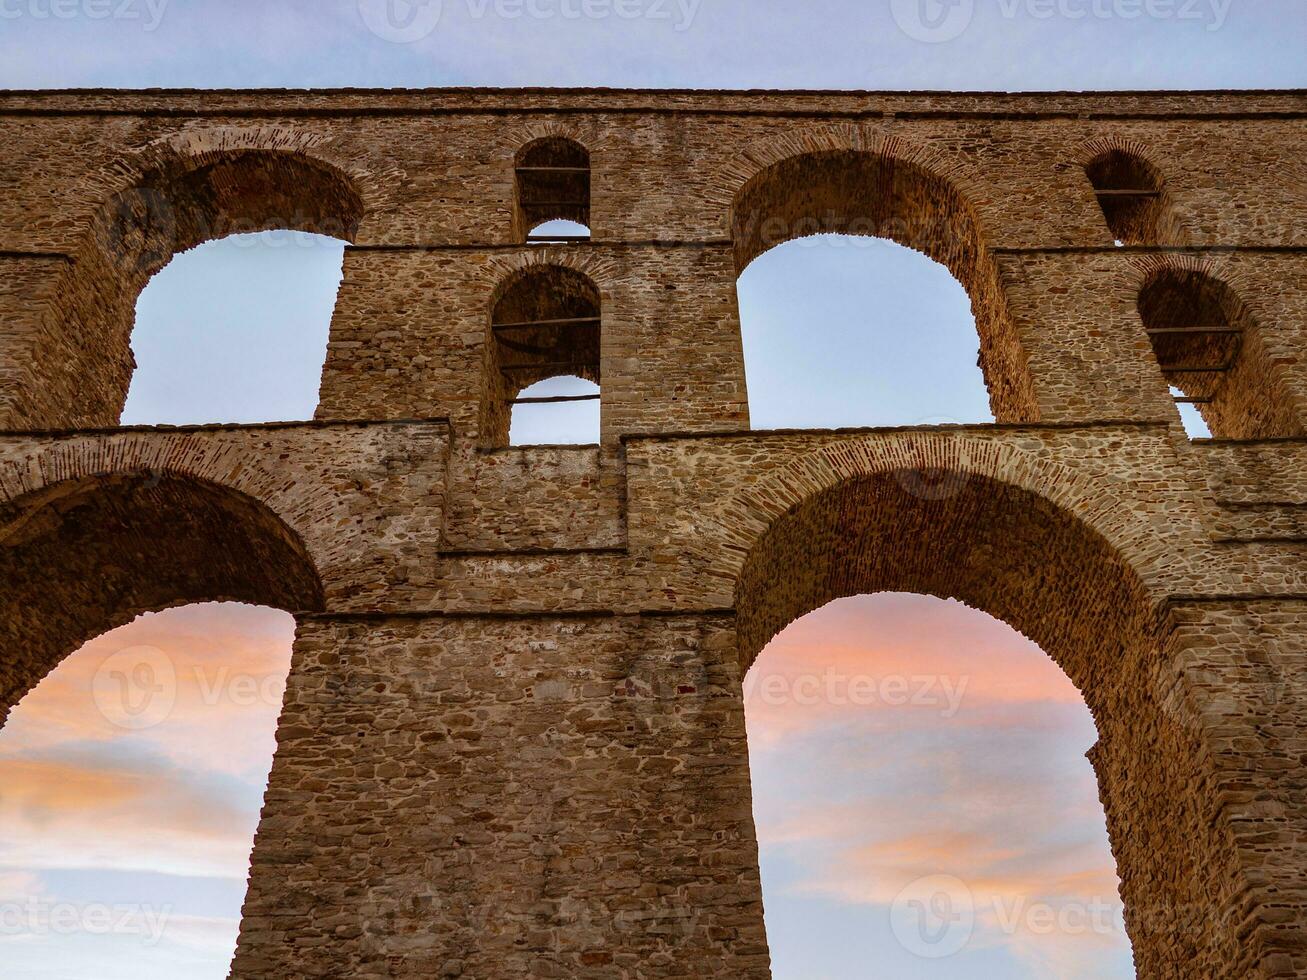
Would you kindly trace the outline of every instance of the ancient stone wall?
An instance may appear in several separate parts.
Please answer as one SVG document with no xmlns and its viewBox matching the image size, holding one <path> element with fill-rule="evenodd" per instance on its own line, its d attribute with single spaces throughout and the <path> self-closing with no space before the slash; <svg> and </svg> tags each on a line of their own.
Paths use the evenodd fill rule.
<svg viewBox="0 0 1307 980">
<path fill-rule="evenodd" d="M 768 972 L 740 688 L 753 656 L 787 622 L 840 595 L 895 589 L 959 598 L 1034 637 L 1081 688 L 1100 731 L 1093 751 L 1140 977 L 1307 976 L 1307 698 L 1302 679 L 1307 617 L 1307 329 L 1307 95 L 1295 92 L 1005 95 L 448 90 L 424 92 L 0 93 L 0 713 L 84 641 L 143 612 L 191 601 L 237 599 L 291 610 L 300 624 L 233 974 L 237 977 L 767 977 Z M 751 432 L 734 280 L 766 247 L 825 230 L 890 237 L 944 262 L 971 293 L 996 424 L 804 432 Z M 213 238 L 266 227 L 315 231 L 348 241 L 316 420 L 264 426 L 116 428 L 132 369 L 130 333 L 138 291 L 176 252 Z M 568 372 L 601 383 L 601 440 L 584 447 L 504 446 L 508 401 L 531 380 Z M 1220 429 L 1241 438 L 1190 442 L 1167 389 L 1179 380 Z M 589 240 L 531 244 L 529 218 L 589 217 Z"/>
</svg>

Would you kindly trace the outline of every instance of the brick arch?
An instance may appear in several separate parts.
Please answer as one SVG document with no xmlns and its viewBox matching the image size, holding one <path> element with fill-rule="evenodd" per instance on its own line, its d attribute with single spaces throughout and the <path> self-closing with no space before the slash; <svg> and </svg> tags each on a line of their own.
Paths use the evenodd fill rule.
<svg viewBox="0 0 1307 980">
<path fill-rule="evenodd" d="M 624 264 L 618 257 L 601 255 L 590 249 L 579 249 L 562 246 L 543 246 L 536 248 L 525 248 L 520 251 L 490 256 L 479 271 L 479 279 L 488 298 L 488 309 L 492 309 L 503 296 L 506 290 L 523 277 L 544 268 L 554 267 L 574 271 L 588 278 L 598 288 L 602 301 L 606 304 L 611 300 L 613 287 L 620 281 Z"/>
<path fill-rule="evenodd" d="M 938 149 L 877 128 L 850 123 L 792 129 L 753 141 L 728 161 L 713 181 L 706 199 L 728 210 L 732 207 L 741 188 L 765 170 L 790 158 L 814 153 L 844 151 L 866 153 L 916 165 L 947 181 L 964 197 L 976 207 L 988 202 L 989 196 L 984 179 L 964 160 L 944 153 Z M 724 223 L 724 230 L 730 231 L 729 217 Z"/>
<path fill-rule="evenodd" d="M 1211 816 L 1220 807 L 1214 783 L 1218 769 L 1205 734 L 1170 703 L 1179 667 L 1167 661 L 1163 597 L 1183 583 L 1168 566 L 1182 542 L 1123 509 L 1128 498 L 1113 481 L 1095 480 L 1027 453 L 959 435 L 915 433 L 830 446 L 785 466 L 735 499 L 721 516 L 731 535 L 716 573 L 731 576 L 735 587 L 737 648 L 744 671 L 771 637 L 791 621 L 841 596 L 896 590 L 957 599 L 1006 622 L 1040 645 L 1077 685 L 1092 713 L 1100 736 L 1093 755 L 1140 976 L 1184 975 L 1191 964 L 1218 960 L 1240 918 L 1213 896 L 1237 894 L 1241 880 L 1228 827 Z M 1174 922 L 1158 915 L 1157 909 L 1202 909 L 1209 931 L 1177 939 Z"/>
<path fill-rule="evenodd" d="M 847 124 L 790 131 L 752 144 L 731 160 L 713 182 L 710 196 L 723 210 L 727 232 L 733 240 L 737 271 L 741 272 L 760 254 L 791 239 L 822 233 L 858 234 L 886 238 L 920 252 L 948 268 L 969 294 L 980 340 L 981 364 L 994 413 L 999 422 L 1038 421 L 1039 409 L 1026 355 L 1009 313 L 998 267 L 991 253 L 980 210 L 989 201 L 982 182 L 965 163 L 936 150 L 869 127 Z"/>
<path fill-rule="evenodd" d="M 320 611 L 325 603 L 322 576 L 303 539 L 265 503 L 230 486 L 180 472 L 174 467 L 155 469 L 134 465 L 92 475 L 69 475 L 3 504 L 0 515 L 0 579 L 6 583 L 0 606 L 0 718 L 65 657 L 86 642 L 143 614 L 193 602 L 231 601 L 270 606 L 293 612 Z"/>
<path fill-rule="evenodd" d="M 835 444 L 802 456 L 732 499 L 719 518 L 723 531 L 710 574 L 734 582 L 737 602 L 745 598 L 763 543 L 779 523 L 790 519 L 815 500 L 860 485 L 876 485 L 879 502 L 901 516 L 915 515 L 929 534 L 949 535 L 954 529 L 949 521 L 959 507 L 978 508 L 984 495 L 1010 492 L 1027 506 L 1072 519 L 1085 539 L 1101 541 L 1101 555 L 1112 555 L 1123 577 L 1132 580 L 1140 600 L 1149 604 L 1172 588 L 1183 587 L 1183 575 L 1169 563 L 1169 555 L 1193 544 L 1174 528 L 1163 533 L 1122 508 L 1122 487 L 1115 481 L 1095 478 L 1002 443 L 946 433 L 916 432 Z M 745 666 L 776 630 L 745 628 L 740 631 Z M 949 596 L 985 608 L 983 597 Z"/>
<path fill-rule="evenodd" d="M 1122 152 L 1138 158 L 1161 171 L 1154 159 L 1155 152 L 1145 144 L 1137 140 L 1116 134 L 1108 134 L 1087 139 L 1075 147 L 1072 152 L 1072 159 L 1081 167 L 1086 166 L 1102 155 L 1113 152 Z"/>
<path fill-rule="evenodd" d="M 731 498 L 719 513 L 707 572 L 716 580 L 737 583 L 756 541 L 773 522 L 814 495 L 865 477 L 893 474 L 907 501 L 953 495 L 975 479 L 1004 484 L 1047 500 L 1052 507 L 1071 514 L 1124 558 L 1148 594 L 1159 596 L 1193 587 L 1206 572 L 1176 566 L 1171 556 L 1201 544 L 1203 531 L 1196 517 L 1191 527 L 1176 519 L 1161 527 L 1122 507 L 1123 489 L 1117 480 L 1074 470 L 1003 442 L 946 431 L 908 431 L 839 442 L 801 456 Z"/>
<path fill-rule="evenodd" d="M 197 126 L 169 134 L 146 144 L 123 156 L 101 172 L 90 177 L 88 184 L 96 201 L 103 202 L 143 184 L 157 174 L 182 172 L 199 168 L 230 156 L 248 153 L 275 153 L 297 158 L 335 172 L 354 189 L 360 200 L 362 216 L 383 211 L 394 204 L 394 189 L 404 175 L 400 170 L 361 167 L 355 157 L 338 145 L 335 137 L 308 130 L 280 125 L 246 126 Z"/>
<path fill-rule="evenodd" d="M 556 118 L 543 118 L 510 125 L 497 132 L 496 145 L 510 167 L 524 146 L 541 140 L 555 138 L 570 140 L 583 145 L 590 153 L 593 161 L 595 154 L 605 149 L 609 142 L 603 127 L 592 124 L 574 122 Z"/>
<path fill-rule="evenodd" d="M 368 211 L 386 206 L 392 178 L 351 172 L 329 139 L 276 126 L 252 128 L 224 127 L 183 131 L 148 144 L 89 180 L 98 201 L 46 317 L 45 346 L 37 352 L 37 371 L 31 397 L 42 401 L 24 410 L 36 427 L 91 427 L 117 423 L 135 364 L 129 345 L 137 298 L 149 279 L 178 253 L 234 233 L 268 230 L 306 231 L 353 241 Z"/>
<path fill-rule="evenodd" d="M 1185 230 L 1178 218 L 1166 168 L 1158 163 L 1156 152 L 1137 140 L 1115 134 L 1107 134 L 1086 140 L 1073 149 L 1072 160 L 1079 166 L 1086 183 L 1086 198 L 1099 213 L 1110 236 L 1120 235 L 1124 243 L 1132 245 L 1183 244 L 1188 240 Z M 1135 162 L 1142 171 L 1136 178 L 1160 190 L 1159 196 L 1128 204 L 1110 199 L 1101 200 L 1096 196 L 1091 168 L 1104 159 L 1116 155 Z"/>
<path fill-rule="evenodd" d="M 328 592 L 340 591 L 346 568 L 356 559 L 356 539 L 339 531 L 350 504 L 344 495 L 328 489 L 331 478 L 305 472 L 300 479 L 288 481 L 278 459 L 283 443 L 272 443 L 264 456 L 252 455 L 241 441 L 216 438 L 217 429 L 161 431 L 128 430 L 111 433 L 89 434 L 44 440 L 36 451 L 21 459 L 0 460 L 0 549 L 46 504 L 55 503 L 71 488 L 119 478 L 134 477 L 156 481 L 167 478 L 209 485 L 255 502 L 302 543 Z"/>
</svg>

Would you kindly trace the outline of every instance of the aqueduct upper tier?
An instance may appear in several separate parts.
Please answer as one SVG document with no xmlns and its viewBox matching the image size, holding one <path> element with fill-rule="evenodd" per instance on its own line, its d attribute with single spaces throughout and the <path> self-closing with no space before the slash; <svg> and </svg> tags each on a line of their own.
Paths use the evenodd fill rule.
<svg viewBox="0 0 1307 980">
<path fill-rule="evenodd" d="M 300 625 L 233 972 L 234 977 L 768 977 L 740 683 L 757 650 L 790 620 L 842 595 L 891 589 L 954 597 L 1002 618 L 1038 641 L 1080 687 L 1099 727 L 1093 751 L 1140 977 L 1307 977 L 1307 93 L 969 94 L 493 90 L 0 93 L 0 716 L 80 643 L 141 613 L 191 601 L 233 599 L 289 609 Z M 888 237 L 945 264 L 971 296 L 995 425 L 768 432 L 750 430 L 735 280 L 768 247 L 823 231 Z M 325 233 L 348 242 L 315 420 L 298 423 L 123 429 L 136 296 L 175 253 L 233 233 L 276 228 Z M 591 446 L 507 446 L 507 416 L 530 384 L 565 373 L 600 385 L 601 437 Z M 1196 404 L 1217 438 L 1187 439 L 1175 402 Z M 582 223 L 587 233 L 543 240 L 535 229 L 554 218 Z"/>
</svg>

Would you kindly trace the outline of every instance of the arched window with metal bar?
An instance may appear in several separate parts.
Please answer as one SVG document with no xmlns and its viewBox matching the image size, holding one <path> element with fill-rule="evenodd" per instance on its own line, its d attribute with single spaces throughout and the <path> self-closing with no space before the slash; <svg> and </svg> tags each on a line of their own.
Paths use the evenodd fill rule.
<svg viewBox="0 0 1307 980">
<path fill-rule="evenodd" d="M 520 151 L 515 162 L 515 203 L 514 228 L 516 240 L 527 242 L 589 241 L 591 182 L 590 155 L 587 149 L 576 141 L 561 137 L 546 137 L 530 143 Z"/>
<path fill-rule="evenodd" d="M 1164 269 L 1151 276 L 1139 294 L 1138 309 L 1163 375 L 1176 394 L 1176 403 L 1194 405 L 1215 438 L 1249 439 L 1305 434 L 1274 359 L 1268 354 L 1256 323 L 1237 293 L 1225 283 L 1205 272 L 1189 269 Z"/>
<path fill-rule="evenodd" d="M 1156 245 L 1165 238 L 1168 225 L 1165 185 L 1161 172 L 1138 154 L 1122 149 L 1112 149 L 1098 155 L 1086 165 L 1086 173 L 1108 226 L 1116 242 L 1121 245 Z"/>
<path fill-rule="evenodd" d="M 539 417 L 520 431 L 531 433 L 531 442 L 598 442 L 598 417 L 594 412 L 592 431 L 577 434 L 575 417 L 567 420 L 568 408 L 599 401 L 601 319 L 600 291 L 587 276 L 573 269 L 554 265 L 537 265 L 521 273 L 502 288 L 490 314 L 486 396 L 482 417 L 482 444 L 489 446 L 508 445 L 511 431 L 518 432 L 519 410 L 524 409 Z M 570 384 L 559 382 L 558 391 L 525 391 L 551 379 L 570 379 Z M 549 411 L 564 427 L 549 424 L 538 415 Z M 543 439 L 542 432 L 556 433 Z"/>
</svg>

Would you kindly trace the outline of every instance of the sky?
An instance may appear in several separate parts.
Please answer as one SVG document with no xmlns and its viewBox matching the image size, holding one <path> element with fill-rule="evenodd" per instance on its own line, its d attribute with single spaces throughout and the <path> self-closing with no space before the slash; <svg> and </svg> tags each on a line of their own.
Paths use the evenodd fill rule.
<svg viewBox="0 0 1307 980">
<path fill-rule="evenodd" d="M 1025 638 L 981 613 L 928 597 L 885 595 L 845 599 L 796 621 L 765 650 L 746 681 L 746 706 L 769 935 L 778 980 L 841 980 L 868 977 L 1131 977 L 1095 777 L 1083 755 L 1096 737 L 1086 707 L 1061 671 Z M 1294 0 L 843 0 L 836 2 L 674 0 L 384 0 L 0 0 L 0 86 L 12 88 L 510 85 L 1015 90 L 1302 87 L 1307 81 L 1307 5 Z M 197 605 L 141 618 L 74 653 L 15 709 L 0 739 L 0 959 L 5 977 L 93 980 L 224 977 L 234 940 L 294 625 L 286 614 L 234 605 Z M 989 421 L 966 295 L 940 266 L 885 241 L 821 238 L 782 245 L 748 267 L 738 288 L 755 427 Z M 275 234 L 227 239 L 176 258 L 142 293 L 133 345 L 139 363 L 123 421 L 141 423 L 294 419 L 312 415 L 343 244 L 313 236 Z M 144 662 L 172 674 L 178 695 L 159 716 L 131 714 L 115 696 L 124 669 Z M 514 421 L 514 442 L 592 439 L 597 417 L 587 403 Z M 951 914 L 940 931 L 920 916 L 943 897 Z M 581 393 L 576 383 L 556 382 L 533 394 Z"/>
</svg>

